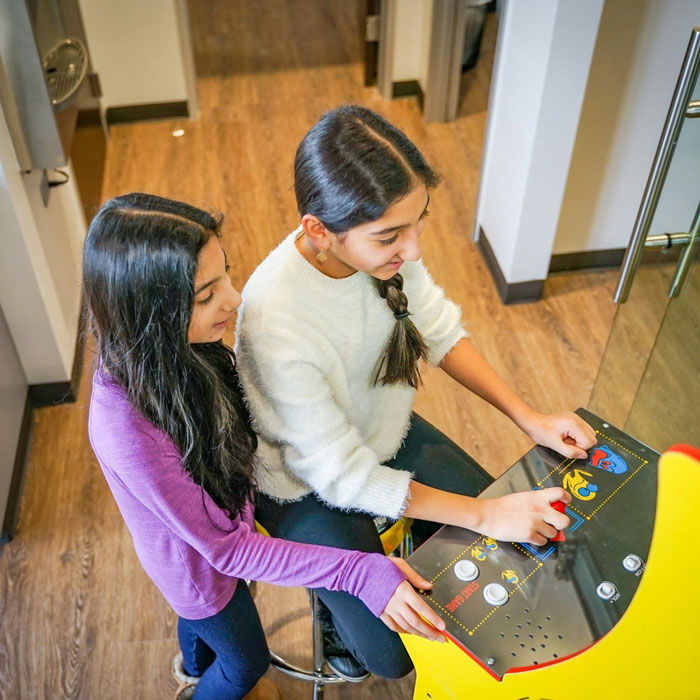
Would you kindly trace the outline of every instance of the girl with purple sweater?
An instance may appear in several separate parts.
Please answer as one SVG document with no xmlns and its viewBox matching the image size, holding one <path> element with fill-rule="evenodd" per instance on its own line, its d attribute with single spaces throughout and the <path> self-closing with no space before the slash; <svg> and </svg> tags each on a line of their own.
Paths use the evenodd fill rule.
<svg viewBox="0 0 700 700">
<path fill-rule="evenodd" d="M 262 627 L 244 579 L 341 591 L 355 595 L 390 627 L 434 639 L 442 638 L 421 616 L 441 631 L 445 626 L 411 586 L 431 587 L 403 561 L 381 555 L 297 543 L 263 536 L 255 531 L 252 512 L 256 441 L 240 391 L 233 353 L 221 339 L 241 300 L 228 278 L 226 256 L 220 244 L 221 221 L 190 205 L 145 194 L 130 194 L 107 201 L 91 223 L 84 247 L 83 288 L 99 359 L 93 382 L 89 422 L 91 444 L 132 537 L 141 564 L 178 615 L 178 635 L 182 654 L 178 676 L 188 679 L 176 697 L 219 700 L 261 697 L 261 680 L 270 660 Z"/>
</svg>

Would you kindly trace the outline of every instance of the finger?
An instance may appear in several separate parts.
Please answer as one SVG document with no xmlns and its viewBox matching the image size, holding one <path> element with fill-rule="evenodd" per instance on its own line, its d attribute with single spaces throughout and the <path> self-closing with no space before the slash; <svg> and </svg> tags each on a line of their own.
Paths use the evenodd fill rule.
<svg viewBox="0 0 700 700">
<path fill-rule="evenodd" d="M 567 438 L 562 439 L 559 445 L 556 449 L 563 456 L 570 459 L 587 459 L 588 456 L 586 451 L 577 444 L 572 444 L 573 438 Z"/>
<path fill-rule="evenodd" d="M 559 530 L 545 521 L 544 520 L 538 529 L 539 534 L 540 534 L 548 540 L 549 540 L 556 536 Z"/>
<path fill-rule="evenodd" d="M 546 544 L 548 540 L 542 535 L 538 532 L 533 532 L 530 536 L 526 541 L 530 543 L 538 546 L 542 546 Z"/>
<path fill-rule="evenodd" d="M 566 529 L 570 523 L 569 517 L 563 514 L 558 512 L 552 508 L 551 513 L 547 513 L 544 517 L 544 522 L 550 525 L 558 531 Z M 556 533 L 547 536 L 551 539 Z M 541 529 L 539 530 L 544 534 L 547 534 Z"/>
<path fill-rule="evenodd" d="M 581 431 L 584 438 L 579 444 L 586 449 L 590 449 L 597 441 L 596 433 L 593 427 L 584 420 L 577 416 L 577 422 L 578 426 Z"/>
<path fill-rule="evenodd" d="M 380 616 L 381 621 L 391 630 L 397 633 L 401 633 L 402 631 L 400 627 L 399 627 L 391 616 L 385 613 Z"/>
<path fill-rule="evenodd" d="M 572 496 L 568 491 L 561 487 L 549 487 L 539 492 L 543 494 L 549 504 L 555 501 L 561 501 L 568 505 L 572 500 Z"/>
<path fill-rule="evenodd" d="M 411 634 L 412 632 L 410 626 L 404 619 L 402 615 L 398 611 L 393 614 L 393 619 L 396 629 L 394 630 L 400 634 Z"/>
<path fill-rule="evenodd" d="M 574 440 L 576 444 L 580 449 L 584 450 L 588 449 L 594 445 L 596 441 L 595 437 L 595 433 L 591 427 L 584 421 L 575 416 L 575 420 L 571 422 L 568 432 L 570 437 Z"/>
<path fill-rule="evenodd" d="M 433 627 L 429 625 L 417 615 L 406 605 L 400 617 L 399 624 L 408 632 L 432 641 L 438 640 L 439 634 Z"/>
<path fill-rule="evenodd" d="M 432 587 L 432 583 L 424 578 L 417 572 L 403 559 L 391 557 L 391 561 L 400 568 L 407 577 L 408 582 L 413 586 L 420 589 L 428 589 Z"/>
<path fill-rule="evenodd" d="M 407 602 L 414 610 L 432 626 L 441 631 L 445 629 L 445 623 L 441 617 L 437 613 L 422 597 L 416 595 L 409 600 Z"/>
</svg>

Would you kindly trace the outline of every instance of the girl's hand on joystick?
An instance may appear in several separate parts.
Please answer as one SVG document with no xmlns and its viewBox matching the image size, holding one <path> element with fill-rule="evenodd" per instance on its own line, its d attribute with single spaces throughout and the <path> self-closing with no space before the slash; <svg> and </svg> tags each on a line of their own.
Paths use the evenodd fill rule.
<svg viewBox="0 0 700 700">
<path fill-rule="evenodd" d="M 498 540 L 524 542 L 540 546 L 544 545 L 558 533 L 569 525 L 569 517 L 553 508 L 551 504 L 557 500 L 569 505 L 572 499 L 570 494 L 561 487 L 551 487 L 544 489 L 510 494 L 498 498 L 478 500 L 482 508 L 481 518 L 476 531 Z"/>
</svg>

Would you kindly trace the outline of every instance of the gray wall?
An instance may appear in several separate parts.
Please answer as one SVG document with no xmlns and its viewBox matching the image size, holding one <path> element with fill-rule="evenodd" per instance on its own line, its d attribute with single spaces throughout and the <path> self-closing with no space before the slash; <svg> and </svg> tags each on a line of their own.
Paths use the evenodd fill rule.
<svg viewBox="0 0 700 700">
<path fill-rule="evenodd" d="M 0 523 L 4 521 L 8 495 L 15 459 L 17 446 L 27 393 L 28 385 L 1 309 L 0 310 Z"/>
</svg>

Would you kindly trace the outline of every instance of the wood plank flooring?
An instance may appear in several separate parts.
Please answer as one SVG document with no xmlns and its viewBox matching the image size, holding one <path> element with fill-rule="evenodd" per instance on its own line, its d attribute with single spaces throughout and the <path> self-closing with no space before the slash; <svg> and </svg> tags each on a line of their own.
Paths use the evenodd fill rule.
<svg viewBox="0 0 700 700">
<path fill-rule="evenodd" d="M 424 238 L 425 258 L 436 279 L 461 306 L 476 345 L 519 392 L 539 410 L 574 408 L 587 402 L 613 314 L 611 272 L 560 275 L 547 281 L 541 303 L 503 307 L 471 239 L 487 99 L 483 94 L 463 99 L 459 120 L 449 124 L 424 124 L 414 98 L 384 102 L 373 88 L 364 88 L 355 2 L 313 0 L 192 0 L 190 5 L 201 111 L 198 121 L 165 121 L 112 127 L 102 197 L 138 190 L 178 198 L 225 214 L 225 240 L 236 284 L 240 285 L 274 244 L 297 223 L 291 187 L 292 158 L 297 142 L 323 111 L 340 103 L 359 102 L 378 111 L 405 129 L 445 178 L 434 196 Z M 176 650 L 175 617 L 137 563 L 129 537 L 89 447 L 85 430 L 91 363 L 88 357 L 77 403 L 37 410 L 17 539 L 0 550 L 0 698 L 72 698 L 110 700 L 170 698 L 175 687 L 168 665 Z M 528 448 L 528 440 L 501 415 L 447 380 L 439 371 L 428 370 L 416 408 L 474 456 L 497 476 Z M 257 600 L 273 649 L 301 661 L 309 658 L 309 634 L 304 591 L 260 586 Z M 377 679 L 327 690 L 328 699 L 409 699 L 412 695 L 413 678 L 394 683 Z M 311 697 L 307 686 L 270 671 L 288 700 Z M 174 128 L 185 128 L 184 137 L 172 137 Z M 475 76 L 473 83 L 487 89 L 487 82 Z"/>
</svg>

